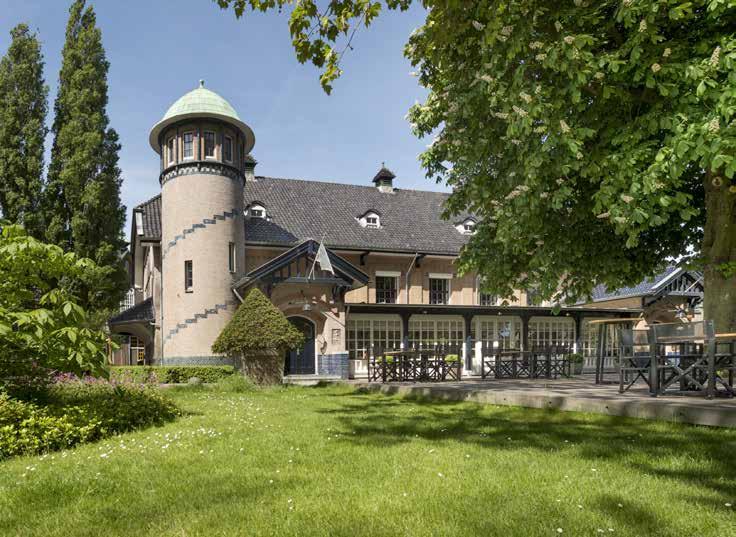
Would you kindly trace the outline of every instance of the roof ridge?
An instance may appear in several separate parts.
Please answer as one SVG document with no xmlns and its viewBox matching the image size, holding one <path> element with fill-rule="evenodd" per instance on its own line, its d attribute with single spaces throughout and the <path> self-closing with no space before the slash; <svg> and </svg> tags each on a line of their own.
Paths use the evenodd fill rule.
<svg viewBox="0 0 736 537">
<path fill-rule="evenodd" d="M 148 204 L 161 197 L 161 193 L 158 194 L 143 202 L 142 202 L 134 207 L 134 209 L 137 209 L 143 207 L 143 206 Z"/>
<path fill-rule="evenodd" d="M 377 191 L 375 185 L 365 185 L 332 181 L 325 181 L 312 179 L 308 179 L 285 177 L 277 177 L 260 175 L 256 175 L 255 179 L 263 179 L 281 181 L 290 181 L 314 184 L 326 184 L 338 186 L 357 188 L 368 189 L 372 191 Z M 415 192 L 430 194 L 436 194 L 444 196 L 449 196 L 450 192 L 448 192 L 414 189 L 394 187 L 394 191 Z"/>
</svg>

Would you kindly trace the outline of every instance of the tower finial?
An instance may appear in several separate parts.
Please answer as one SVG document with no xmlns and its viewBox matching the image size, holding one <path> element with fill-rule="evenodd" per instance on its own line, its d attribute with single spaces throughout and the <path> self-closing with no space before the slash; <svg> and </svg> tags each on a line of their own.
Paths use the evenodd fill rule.
<svg viewBox="0 0 736 537">
<path fill-rule="evenodd" d="M 203 80 L 205 79 L 200 79 L 199 82 L 199 86 L 200 88 L 204 88 L 205 81 Z"/>
</svg>

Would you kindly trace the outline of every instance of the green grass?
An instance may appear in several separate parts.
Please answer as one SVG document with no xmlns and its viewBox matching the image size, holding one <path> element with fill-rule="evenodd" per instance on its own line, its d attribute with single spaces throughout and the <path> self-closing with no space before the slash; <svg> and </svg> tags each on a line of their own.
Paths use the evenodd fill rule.
<svg viewBox="0 0 736 537">
<path fill-rule="evenodd" d="M 736 536 L 736 507 L 736 431 L 570 413 L 458 403 L 416 401 L 355 392 L 346 387 L 292 388 L 226 394 L 203 388 L 183 388 L 169 392 L 190 415 L 162 427 L 128 434 L 64 452 L 9 460 L 0 465 L 0 535 L 57 536 L 220 536 L 225 535 L 364 536 L 550 536 L 561 535 L 668 536 Z"/>
</svg>

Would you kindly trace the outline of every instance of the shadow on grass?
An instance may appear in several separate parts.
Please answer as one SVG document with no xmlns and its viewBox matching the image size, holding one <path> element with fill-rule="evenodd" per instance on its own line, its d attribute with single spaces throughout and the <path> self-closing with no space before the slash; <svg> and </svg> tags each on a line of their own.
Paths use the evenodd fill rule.
<svg viewBox="0 0 736 537">
<path fill-rule="evenodd" d="M 709 489 L 727 501 L 736 495 L 736 465 L 733 460 L 736 449 L 736 430 L 639 420 L 630 418 L 515 407 L 502 407 L 472 403 L 430 400 L 426 398 L 409 398 L 389 397 L 362 392 L 323 394 L 340 399 L 339 407 L 320 410 L 336 417 L 346 432 L 342 440 L 379 449 L 402 444 L 418 438 L 435 441 L 461 442 L 498 450 L 537 450 L 541 455 L 574 448 L 576 457 L 593 461 L 609 461 L 623 465 L 638 472 Z"/>
</svg>

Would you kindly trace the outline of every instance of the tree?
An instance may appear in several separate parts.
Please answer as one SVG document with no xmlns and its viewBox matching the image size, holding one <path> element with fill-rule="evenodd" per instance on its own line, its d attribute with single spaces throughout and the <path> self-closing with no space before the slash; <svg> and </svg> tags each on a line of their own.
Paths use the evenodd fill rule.
<svg viewBox="0 0 736 537">
<path fill-rule="evenodd" d="M 717 331 L 736 331 L 736 2 L 720 0 L 672 1 L 658 0 L 486 1 L 471 2 L 423 1 L 428 11 L 425 24 L 411 35 L 404 53 L 416 67 L 420 83 L 429 90 L 427 100 L 411 108 L 409 118 L 417 136 L 435 136 L 421 158 L 428 176 L 453 187 L 446 209 L 447 217 L 467 210 L 482 219 L 460 258 L 461 271 L 479 271 L 490 291 L 509 296 L 514 287 L 537 288 L 543 297 L 567 303 L 589 295 L 596 282 L 613 287 L 632 284 L 657 271 L 668 258 L 703 267 L 705 290 L 705 316 L 715 320 Z M 326 90 L 340 73 L 341 39 L 349 46 L 356 27 L 369 25 L 382 8 L 405 9 L 410 1 L 330 0 L 322 11 L 310 0 L 295 5 L 289 23 L 298 59 L 323 67 L 322 83 Z M 264 10 L 289 3 L 285 0 L 218 0 L 220 7 L 233 7 L 240 16 L 246 8 Z"/>
<path fill-rule="evenodd" d="M 284 363 L 284 352 L 289 349 L 294 349 L 303 343 L 303 334 L 289 322 L 281 311 L 257 288 L 253 288 L 248 293 L 232 318 L 212 345 L 212 352 L 225 354 L 242 360 L 243 371 L 256 383 L 272 383 L 281 380 Z"/>
<path fill-rule="evenodd" d="M 66 250 L 91 259 L 108 270 L 108 276 L 101 282 L 105 287 L 86 290 L 84 302 L 95 308 L 113 308 L 119 303 L 127 286 L 126 278 L 120 257 L 125 245 L 123 233 L 125 209 L 121 202 L 120 192 L 122 180 L 118 162 L 119 145 L 117 132 L 110 128 L 106 108 L 108 101 L 107 73 L 109 68 L 93 8 L 85 6 L 85 0 L 77 0 L 71 5 L 59 81 L 59 88 L 55 104 L 55 118 L 52 129 L 54 136 L 45 200 L 48 240 Z"/>
<path fill-rule="evenodd" d="M 79 258 L 72 253 L 65 253 L 58 246 L 45 244 L 27 235 L 20 225 L 4 226 L 0 234 L 0 349 L 0 385 L 15 385 L 20 381 L 39 380 L 44 383 L 53 371 L 80 373 L 89 372 L 96 375 L 105 373 L 107 341 L 105 333 L 90 326 L 89 318 L 74 292 L 75 281 L 91 278 L 96 279 L 101 271 L 91 260 Z"/>
<path fill-rule="evenodd" d="M 44 141 L 47 131 L 45 124 L 47 108 L 46 101 L 48 89 L 44 82 L 43 73 L 44 62 L 39 41 L 26 24 L 19 24 L 10 31 L 12 40 L 7 52 L 0 62 L 0 208 L 4 218 L 12 222 L 23 224 L 30 233 L 37 237 L 43 233 L 43 225 L 39 208 L 41 196 L 44 164 Z"/>
</svg>

